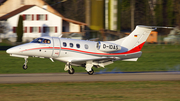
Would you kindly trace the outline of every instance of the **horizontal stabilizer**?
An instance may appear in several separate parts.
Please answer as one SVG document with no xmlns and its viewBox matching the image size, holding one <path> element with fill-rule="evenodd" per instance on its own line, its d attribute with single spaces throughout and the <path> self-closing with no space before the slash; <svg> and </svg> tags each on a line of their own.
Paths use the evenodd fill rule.
<svg viewBox="0 0 180 101">
<path fill-rule="evenodd" d="M 139 59 L 137 58 L 133 58 L 131 59 L 125 59 L 121 61 L 137 61 Z"/>
<path fill-rule="evenodd" d="M 171 27 L 161 26 L 147 26 L 143 25 L 139 25 L 137 26 L 142 27 L 152 29 L 162 28 L 169 29 L 173 29 L 175 27 Z"/>
</svg>

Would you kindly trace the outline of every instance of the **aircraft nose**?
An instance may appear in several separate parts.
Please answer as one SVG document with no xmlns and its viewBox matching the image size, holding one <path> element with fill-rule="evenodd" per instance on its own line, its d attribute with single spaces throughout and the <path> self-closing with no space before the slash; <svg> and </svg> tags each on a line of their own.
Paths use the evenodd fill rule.
<svg viewBox="0 0 180 101">
<path fill-rule="evenodd" d="M 7 48 L 6 53 L 11 54 L 9 53 L 13 53 L 13 49 L 11 48 L 9 49 L 8 50 Z"/>
<path fill-rule="evenodd" d="M 8 49 L 7 48 L 6 53 L 11 54 L 15 53 L 19 53 L 20 49 L 17 47 L 13 47 Z"/>
</svg>

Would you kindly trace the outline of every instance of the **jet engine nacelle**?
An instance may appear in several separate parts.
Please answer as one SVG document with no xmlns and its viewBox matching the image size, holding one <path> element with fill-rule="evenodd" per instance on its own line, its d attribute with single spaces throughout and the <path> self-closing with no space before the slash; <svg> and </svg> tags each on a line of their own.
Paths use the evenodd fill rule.
<svg viewBox="0 0 180 101">
<path fill-rule="evenodd" d="M 121 46 L 113 43 L 105 42 L 100 42 L 100 40 L 97 44 L 97 49 L 104 52 L 111 52 L 121 50 Z"/>
</svg>

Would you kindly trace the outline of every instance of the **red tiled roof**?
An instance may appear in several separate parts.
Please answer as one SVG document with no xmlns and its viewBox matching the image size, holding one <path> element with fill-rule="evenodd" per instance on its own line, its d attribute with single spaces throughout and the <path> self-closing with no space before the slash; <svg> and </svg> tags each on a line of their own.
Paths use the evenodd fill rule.
<svg viewBox="0 0 180 101">
<path fill-rule="evenodd" d="M 20 13 L 20 12 L 24 11 L 36 5 L 25 5 L 25 6 L 19 8 L 9 13 L 8 13 L 0 17 L 0 20 L 7 20 L 9 18 L 15 15 Z M 68 18 L 65 18 L 63 16 L 60 16 L 60 17 L 62 17 L 62 19 L 69 22 L 72 22 L 72 23 L 79 24 L 79 25 L 88 25 L 86 23 L 80 22 L 79 21 L 75 21 L 76 20 L 68 19 Z M 58 14 L 57 16 L 59 16 Z M 55 15 L 56 15 L 56 14 Z"/>
<path fill-rule="evenodd" d="M 36 5 L 26 5 L 24 6 L 19 8 L 9 13 L 8 13 L 5 15 L 1 17 L 0 16 L 0 20 L 5 20 L 17 14 L 30 8 Z"/>
<path fill-rule="evenodd" d="M 62 18 L 63 20 L 77 24 L 82 25 L 88 25 L 85 23 L 81 22 L 70 19 L 66 18 Z"/>
</svg>

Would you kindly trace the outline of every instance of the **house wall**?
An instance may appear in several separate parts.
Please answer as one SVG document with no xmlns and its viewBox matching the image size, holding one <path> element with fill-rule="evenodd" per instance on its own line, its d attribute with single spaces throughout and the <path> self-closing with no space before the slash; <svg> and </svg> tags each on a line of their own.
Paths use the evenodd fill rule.
<svg viewBox="0 0 180 101">
<path fill-rule="evenodd" d="M 69 23 L 69 28 L 70 26 L 69 31 L 72 32 L 80 32 L 80 25 L 72 23 Z"/>
<path fill-rule="evenodd" d="M 0 6 L 0 16 L 1 16 L 17 9 L 25 5 L 36 5 L 42 8 L 44 8 L 42 7 L 46 4 L 47 8 L 48 11 L 59 16 L 63 16 L 60 14 L 50 6 L 46 3 L 42 0 L 7 0 L 4 4 Z"/>
<path fill-rule="evenodd" d="M 81 32 L 80 27 L 80 25 L 69 22 L 65 21 L 63 21 L 63 32 Z"/>
<path fill-rule="evenodd" d="M 32 19 L 30 20 L 25 20 L 23 21 L 24 27 L 24 31 L 23 40 L 24 42 L 33 40 L 33 38 L 35 38 L 43 36 L 50 36 L 59 37 L 57 36 L 61 35 L 62 29 L 62 18 L 47 11 L 43 9 L 36 6 L 35 6 L 18 14 L 8 19 L 7 21 L 9 24 L 11 28 L 11 31 L 8 33 L 9 35 L 13 33 L 14 34 L 15 34 L 13 28 L 18 26 L 17 25 L 19 16 L 20 15 L 25 15 L 30 14 L 28 15 L 33 15 L 33 21 Z M 40 15 L 41 14 L 45 15 L 45 17 L 47 16 L 47 21 L 46 18 L 44 19 L 46 20 L 39 20 L 37 19 L 37 15 Z M 44 32 L 44 28 L 46 27 L 54 27 L 54 31 L 53 32 L 49 32 L 49 31 Z M 32 27 L 37 27 L 35 28 L 39 31 L 33 32 L 32 31 Z"/>
</svg>

